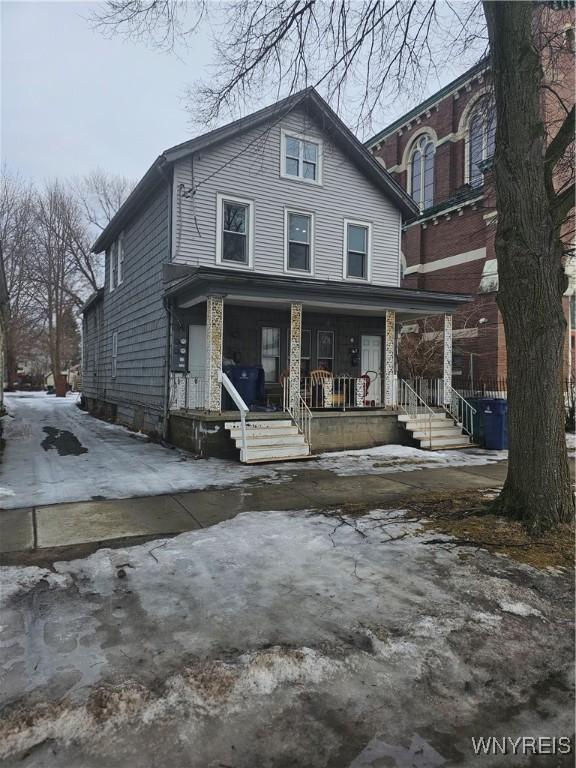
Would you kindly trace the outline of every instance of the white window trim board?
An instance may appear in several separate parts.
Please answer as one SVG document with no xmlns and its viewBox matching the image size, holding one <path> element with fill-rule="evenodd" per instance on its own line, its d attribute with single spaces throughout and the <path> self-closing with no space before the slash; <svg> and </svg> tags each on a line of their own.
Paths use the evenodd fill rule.
<svg viewBox="0 0 576 768">
<path fill-rule="evenodd" d="M 372 226 L 372 222 L 345 218 L 343 221 L 343 275 L 343 279 L 347 281 L 363 283 L 372 283 Z M 347 260 L 348 256 L 347 237 L 348 225 L 366 226 L 368 230 L 366 278 L 352 277 L 347 276 L 348 268 Z"/>
<path fill-rule="evenodd" d="M 314 261 L 315 221 L 315 216 L 313 211 L 284 207 L 284 274 L 295 275 L 314 276 Z M 311 221 L 310 228 L 310 269 L 306 270 L 290 269 L 288 260 L 289 248 L 289 214 L 296 214 L 310 217 Z"/>
<path fill-rule="evenodd" d="M 408 267 L 404 272 L 404 276 L 420 273 L 427 273 L 444 269 L 477 260 L 485 258 L 486 254 L 486 247 L 481 248 L 447 257 L 424 264 L 419 264 Z"/>
<path fill-rule="evenodd" d="M 316 186 L 322 186 L 323 170 L 323 151 L 324 143 L 322 139 L 317 137 L 282 128 L 281 130 L 280 153 L 280 177 L 284 179 Z M 286 172 L 286 138 L 288 136 L 299 140 L 316 144 L 318 148 L 317 179 L 307 179 L 300 176 L 291 175 Z"/>
<path fill-rule="evenodd" d="M 233 194 L 217 193 L 216 232 L 216 251 L 215 258 L 216 264 L 228 268 L 244 270 L 254 268 L 255 215 L 254 210 L 254 200 L 247 198 L 239 197 Z M 247 263 L 238 263 L 222 259 L 222 250 L 223 240 L 222 235 L 223 213 L 223 205 L 224 201 L 235 203 L 248 206 L 248 244 Z"/>
<path fill-rule="evenodd" d="M 117 286 L 119 286 L 123 283 L 124 279 L 124 262 L 122 257 L 124 253 L 124 246 L 123 242 L 124 234 L 122 231 L 117 238 L 116 256 L 117 262 Z"/>
</svg>

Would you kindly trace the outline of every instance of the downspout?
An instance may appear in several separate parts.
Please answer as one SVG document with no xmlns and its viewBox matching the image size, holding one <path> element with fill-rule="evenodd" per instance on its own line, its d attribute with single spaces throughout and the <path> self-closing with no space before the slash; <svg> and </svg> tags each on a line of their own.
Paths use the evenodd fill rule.
<svg viewBox="0 0 576 768">
<path fill-rule="evenodd" d="M 168 300 L 163 296 L 162 301 L 166 314 L 166 332 L 165 355 L 164 378 L 163 416 L 162 429 L 162 439 L 167 442 L 168 436 L 169 408 L 170 371 L 171 351 L 172 319 Z M 169 205 L 168 214 L 168 255 L 169 253 L 168 263 L 172 262 L 172 255 L 173 239 L 172 235 L 173 215 L 173 172 L 171 177 L 167 177 L 163 167 L 159 165 L 158 168 L 159 173 L 165 178 L 168 184 Z"/>
</svg>

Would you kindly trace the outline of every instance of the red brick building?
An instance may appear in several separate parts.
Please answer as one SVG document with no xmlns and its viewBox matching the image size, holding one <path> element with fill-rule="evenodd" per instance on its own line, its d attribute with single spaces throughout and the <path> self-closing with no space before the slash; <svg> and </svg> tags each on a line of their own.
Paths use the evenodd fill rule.
<svg viewBox="0 0 576 768">
<path fill-rule="evenodd" d="M 419 218 L 405 226 L 403 235 L 404 283 L 407 287 L 474 294 L 477 298 L 454 318 L 454 374 L 477 379 L 506 378 L 506 352 L 503 323 L 495 301 L 498 283 L 494 244 L 497 217 L 491 174 L 491 159 L 494 148 L 495 123 L 489 84 L 490 73 L 487 61 L 482 61 L 370 139 L 366 144 L 393 176 L 413 197 L 422 209 Z M 561 70 L 564 87 L 568 86 L 572 95 L 574 80 L 572 23 L 573 12 L 554 13 L 556 23 L 566 27 L 566 44 L 570 54 Z M 571 329 L 566 338 L 566 371 L 574 367 L 576 337 Z M 559 116 L 547 97 L 543 97 L 543 111 L 548 125 Z M 574 289 L 572 285 L 566 298 L 566 313 L 574 328 Z M 568 241 L 572 240 L 574 232 L 567 232 Z M 555 84 L 560 76 L 554 71 Z"/>
</svg>

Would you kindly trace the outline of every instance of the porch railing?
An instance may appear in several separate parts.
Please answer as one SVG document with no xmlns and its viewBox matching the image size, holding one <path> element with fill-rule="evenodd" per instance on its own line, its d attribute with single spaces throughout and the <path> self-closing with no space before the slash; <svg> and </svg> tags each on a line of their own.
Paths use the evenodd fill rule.
<svg viewBox="0 0 576 768">
<path fill-rule="evenodd" d="M 241 440 L 240 461 L 245 461 L 247 457 L 246 426 L 246 414 L 250 410 L 228 376 L 223 371 L 219 371 L 218 376 L 219 380 L 240 412 L 241 424 Z"/>
<path fill-rule="evenodd" d="M 307 444 L 311 446 L 311 424 L 313 416 L 312 412 L 301 393 L 297 395 L 295 404 L 290 402 L 290 382 L 286 378 L 283 383 L 283 408 L 293 419 L 299 431 L 304 437 Z"/>
<path fill-rule="evenodd" d="M 306 405 L 312 409 L 340 409 L 344 411 L 352 408 L 367 407 L 377 407 L 382 405 L 382 378 L 380 373 L 374 372 L 370 375 L 359 376 L 313 376 L 301 378 L 300 383 L 300 393 Z"/>
<path fill-rule="evenodd" d="M 444 407 L 446 411 L 468 435 L 472 436 L 473 432 L 473 419 L 476 409 L 455 389 L 451 385 L 446 384 L 447 391 L 446 392 Z"/>
<path fill-rule="evenodd" d="M 425 430 L 428 434 L 429 445 L 431 445 L 432 437 L 432 418 L 437 414 L 433 410 L 408 382 L 402 379 L 398 379 L 396 393 L 397 407 L 410 417 L 410 420 L 421 422 Z"/>
<path fill-rule="evenodd" d="M 192 370 L 190 373 L 170 372 L 169 406 L 169 410 L 198 409 L 205 409 L 206 405 L 206 381 L 205 368 L 197 371 Z"/>
</svg>

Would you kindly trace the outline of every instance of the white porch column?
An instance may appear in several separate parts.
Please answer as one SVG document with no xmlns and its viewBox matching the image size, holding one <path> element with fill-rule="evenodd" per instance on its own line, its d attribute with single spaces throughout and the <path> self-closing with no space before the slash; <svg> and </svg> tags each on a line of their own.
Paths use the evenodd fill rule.
<svg viewBox="0 0 576 768">
<path fill-rule="evenodd" d="M 223 296 L 208 296 L 206 311 L 206 392 L 205 399 L 207 411 L 221 412 L 221 384 L 219 380 L 219 374 L 222 369 L 223 343 Z"/>
<path fill-rule="evenodd" d="M 385 354 L 385 360 L 384 373 L 385 377 L 384 388 L 384 404 L 387 408 L 396 405 L 395 400 L 395 385 L 396 367 L 395 363 L 396 353 L 396 336 L 395 332 L 396 322 L 396 315 L 394 310 L 386 310 L 386 317 Z"/>
<path fill-rule="evenodd" d="M 449 404 L 451 399 L 450 390 L 452 382 L 452 315 L 444 315 L 443 353 L 443 404 Z"/>
<path fill-rule="evenodd" d="M 291 303 L 290 328 L 289 359 L 289 406 L 292 408 L 296 407 L 300 393 L 301 361 L 301 343 L 302 321 L 302 304 L 298 303 Z"/>
</svg>

